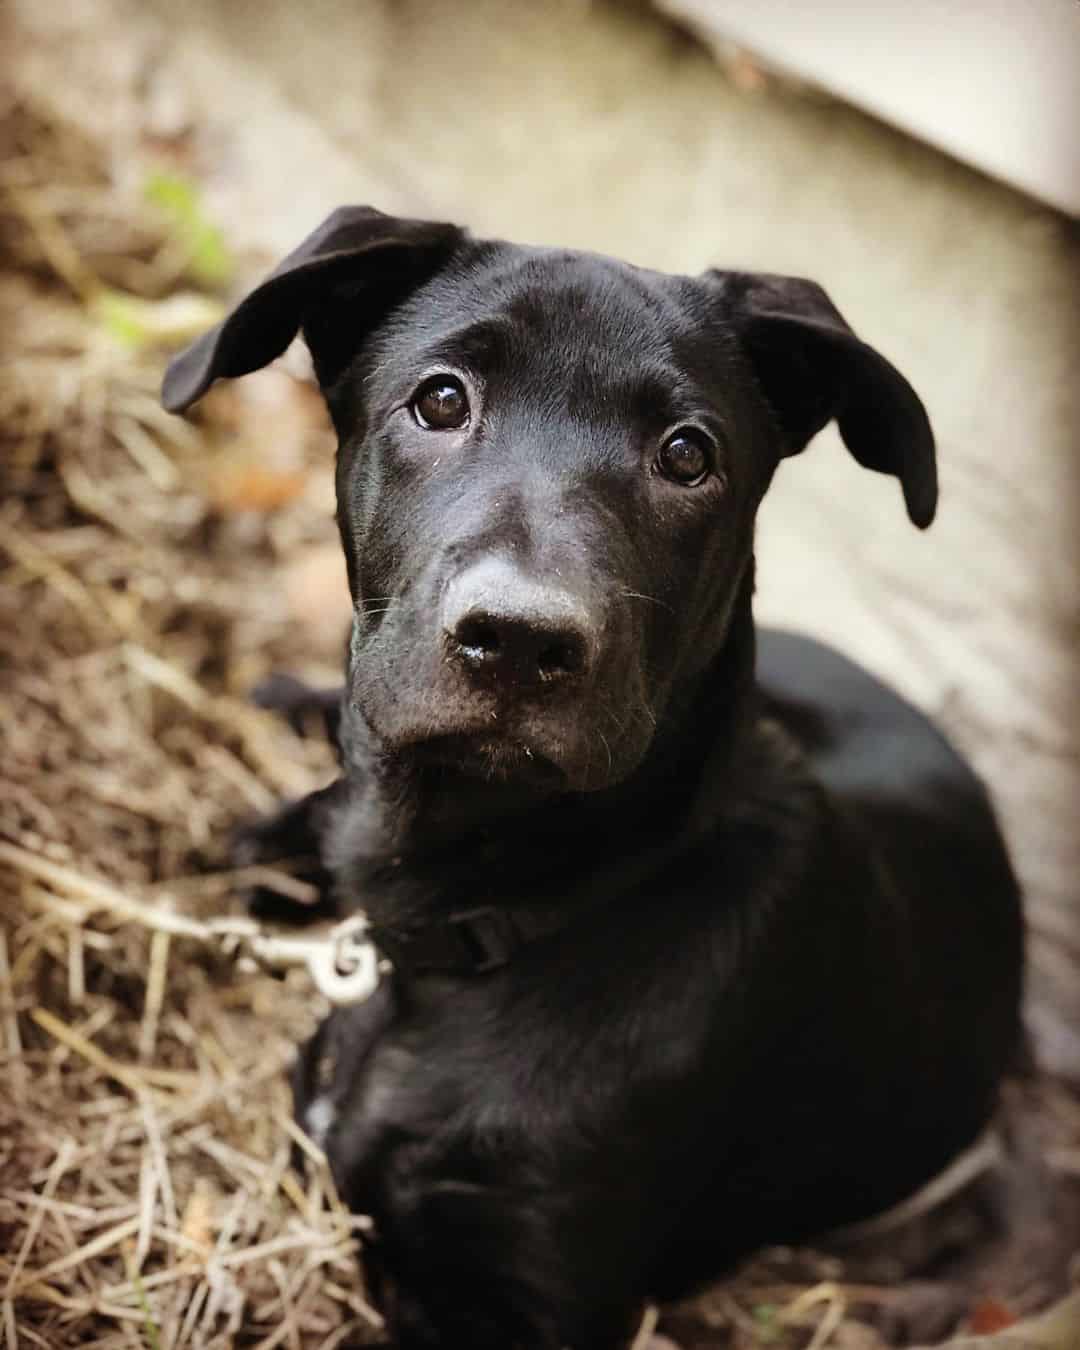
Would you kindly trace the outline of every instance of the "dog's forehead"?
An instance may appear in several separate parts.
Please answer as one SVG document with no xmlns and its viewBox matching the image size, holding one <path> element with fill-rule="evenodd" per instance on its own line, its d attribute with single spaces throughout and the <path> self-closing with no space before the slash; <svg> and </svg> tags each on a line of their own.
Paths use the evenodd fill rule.
<svg viewBox="0 0 1080 1350">
<path fill-rule="evenodd" d="M 626 362 L 674 362 L 697 325 L 693 305 L 686 302 L 697 284 L 691 279 L 650 271 L 600 254 L 498 243 L 475 244 L 429 282 L 398 315 L 388 339 L 397 354 L 412 343 L 436 355 L 483 350 L 491 359 L 520 360 L 525 357 L 549 366 L 599 358 L 625 370 Z"/>
<path fill-rule="evenodd" d="M 543 329 L 584 327 L 608 337 L 628 337 L 643 330 L 646 335 L 674 334 L 683 316 L 677 297 L 676 278 L 603 255 L 583 251 L 503 245 L 491 250 L 486 265 L 473 269 L 479 303 Z"/>
</svg>

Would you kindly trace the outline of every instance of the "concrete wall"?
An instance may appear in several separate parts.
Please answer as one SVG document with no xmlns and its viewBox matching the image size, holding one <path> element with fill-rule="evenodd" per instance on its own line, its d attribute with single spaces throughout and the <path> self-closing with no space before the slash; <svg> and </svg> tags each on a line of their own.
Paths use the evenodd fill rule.
<svg viewBox="0 0 1080 1350">
<path fill-rule="evenodd" d="M 1074 216 L 1080 216 L 1080 8 L 1074 0 L 1042 0 L 1026 9 L 1014 0 L 880 0 L 869 6 L 862 0 L 768 0 L 657 0 L 660 8 L 690 25 L 723 55 L 733 43 L 766 57 L 771 62 L 970 164 Z"/>
</svg>

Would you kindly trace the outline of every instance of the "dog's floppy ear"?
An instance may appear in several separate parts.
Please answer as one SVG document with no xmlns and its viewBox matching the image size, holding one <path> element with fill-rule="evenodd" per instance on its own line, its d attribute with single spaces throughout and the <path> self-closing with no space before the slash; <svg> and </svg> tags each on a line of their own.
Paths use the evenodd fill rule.
<svg viewBox="0 0 1080 1350">
<path fill-rule="evenodd" d="M 847 448 L 861 465 L 899 478 L 910 519 L 922 529 L 934 518 L 938 492 L 934 438 L 925 409 L 909 383 L 883 356 L 856 336 L 820 286 L 807 280 L 762 274 L 713 273 L 723 284 L 732 307 L 732 317 L 783 435 L 785 456 L 797 453 L 833 418 Z"/>
<path fill-rule="evenodd" d="M 169 412 L 182 412 L 203 395 L 216 378 L 245 375 L 264 366 L 283 353 L 304 323 L 307 314 L 332 285 L 344 279 L 369 284 L 383 295 L 390 284 L 417 284 L 434 273 L 462 239 L 465 233 L 455 225 L 392 217 L 366 206 L 344 206 L 334 212 L 220 323 L 171 360 L 162 383 L 162 403 Z"/>
</svg>

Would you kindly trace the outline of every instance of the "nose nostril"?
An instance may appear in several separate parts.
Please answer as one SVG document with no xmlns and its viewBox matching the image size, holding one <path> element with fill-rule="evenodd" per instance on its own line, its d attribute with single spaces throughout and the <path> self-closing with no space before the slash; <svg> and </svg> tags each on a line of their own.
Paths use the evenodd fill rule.
<svg viewBox="0 0 1080 1350">
<path fill-rule="evenodd" d="M 537 665 L 542 679 L 553 679 L 562 676 L 579 674 L 584 666 L 584 653 L 583 646 L 577 639 L 565 638 L 551 641 L 539 650 L 537 657 Z"/>
<path fill-rule="evenodd" d="M 455 631 L 455 638 L 463 649 L 480 657 L 498 657 L 502 646 L 498 629 L 491 622 L 478 618 L 466 618 L 459 623 Z"/>
</svg>

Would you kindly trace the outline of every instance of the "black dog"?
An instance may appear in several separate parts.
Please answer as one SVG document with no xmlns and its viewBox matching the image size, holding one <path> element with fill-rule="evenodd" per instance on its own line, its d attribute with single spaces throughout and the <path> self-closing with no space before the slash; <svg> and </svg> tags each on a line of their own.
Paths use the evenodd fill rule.
<svg viewBox="0 0 1080 1350">
<path fill-rule="evenodd" d="M 776 468 L 832 418 L 859 463 L 899 478 L 911 520 L 925 528 L 936 506 L 935 446 L 923 407 L 901 374 L 853 333 L 819 287 L 806 281 L 730 272 L 675 278 L 585 254 L 473 240 L 459 229 L 349 207 L 334 214 L 221 324 L 173 362 L 164 382 L 166 407 L 185 409 L 215 380 L 265 366 L 302 330 L 339 436 L 338 516 L 356 611 L 340 723 L 343 781 L 290 814 L 291 829 L 316 835 L 343 905 L 364 908 L 395 973 L 369 1003 L 333 1014 L 304 1055 L 297 1077 L 299 1117 L 323 1144 L 349 1205 L 374 1215 L 395 1337 L 402 1347 L 614 1347 L 626 1341 L 644 1298 L 676 1295 L 764 1242 L 797 1241 L 891 1205 L 943 1167 L 985 1125 L 1018 1040 L 1021 933 L 1016 885 L 981 784 L 922 716 L 845 659 L 800 637 L 763 635 L 756 679 L 752 607 L 754 514 Z"/>
</svg>

